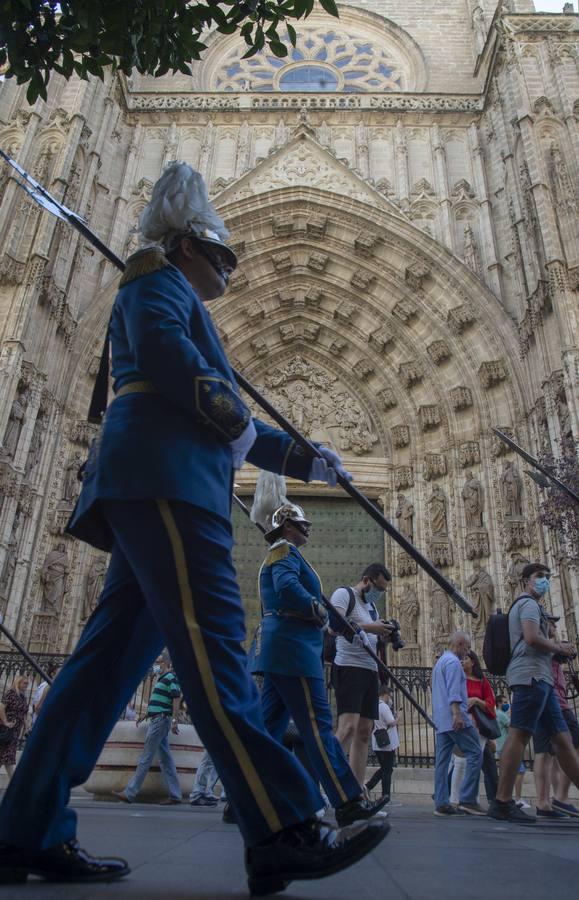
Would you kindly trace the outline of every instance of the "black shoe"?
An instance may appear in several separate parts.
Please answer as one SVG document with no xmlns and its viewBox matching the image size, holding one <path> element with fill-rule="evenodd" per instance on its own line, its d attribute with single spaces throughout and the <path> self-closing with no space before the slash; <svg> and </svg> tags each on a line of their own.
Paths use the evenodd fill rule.
<svg viewBox="0 0 579 900">
<path fill-rule="evenodd" d="M 565 813 L 559 810 L 554 808 L 549 810 L 543 810 L 536 806 L 536 817 L 538 818 L 552 820 L 565 820 L 569 817 Z"/>
<path fill-rule="evenodd" d="M 361 823 L 339 831 L 316 819 L 310 819 L 303 823 L 283 830 L 266 841 L 246 849 L 245 861 L 250 893 L 258 896 L 284 890 L 291 881 L 319 879 L 334 874 L 348 867 L 361 859 L 372 850 L 387 836 L 390 825 L 382 819 Z"/>
<path fill-rule="evenodd" d="M 209 797 L 202 796 L 197 798 L 189 801 L 191 806 L 204 807 L 210 807 L 215 808 L 218 804 L 218 800 L 209 798 Z"/>
<path fill-rule="evenodd" d="M 80 847 L 76 839 L 45 850 L 32 851 L 0 844 L 0 883 L 24 883 L 30 873 L 51 882 L 104 882 L 116 880 L 128 874 L 130 869 L 126 861 L 119 858 L 101 858 L 93 857 Z"/>
<path fill-rule="evenodd" d="M 450 804 L 446 804 L 435 808 L 434 813 L 435 816 L 444 817 L 450 817 L 460 815 L 464 815 L 457 808 Z"/>
<path fill-rule="evenodd" d="M 234 812 L 232 807 L 229 801 L 226 801 L 224 808 L 223 807 L 222 821 L 227 824 L 237 824 Z"/>
<path fill-rule="evenodd" d="M 385 806 L 388 801 L 386 797 L 381 798 L 375 802 L 371 802 L 361 796 L 352 800 L 348 801 L 341 806 L 335 809 L 335 813 L 336 821 L 339 827 L 344 827 L 358 821 L 369 819 L 376 815 Z M 383 817 L 387 816 L 384 812 Z"/>
<path fill-rule="evenodd" d="M 522 809 L 518 808 L 514 800 L 506 802 L 495 800 L 491 802 L 487 811 L 487 816 L 494 818 L 501 821 L 506 821 L 521 824 L 535 824 L 536 820 L 535 816 L 526 814 Z"/>
</svg>

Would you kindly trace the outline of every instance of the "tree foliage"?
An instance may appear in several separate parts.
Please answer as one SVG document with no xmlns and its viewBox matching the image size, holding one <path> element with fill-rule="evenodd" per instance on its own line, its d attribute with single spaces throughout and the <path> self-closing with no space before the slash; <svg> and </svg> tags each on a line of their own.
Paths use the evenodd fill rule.
<svg viewBox="0 0 579 900">
<path fill-rule="evenodd" d="M 287 20 L 305 18 L 312 12 L 316 0 L 202 0 L 195 2 L 188 0 L 70 0 L 39 2 L 32 0 L 0 0 L 0 69 L 7 78 L 14 77 L 19 84 L 28 83 L 27 99 L 32 105 L 39 96 L 46 100 L 46 89 L 52 72 L 56 72 L 68 79 L 74 74 L 86 80 L 91 75 L 103 78 L 105 69 L 111 67 L 129 75 L 133 70 L 158 77 L 170 71 L 191 74 L 190 63 L 199 59 L 206 48 L 201 36 L 213 27 L 225 35 L 238 31 L 247 46 L 245 57 L 254 55 L 266 46 L 275 56 L 284 57 L 289 53 L 280 27 L 284 24 L 291 44 L 296 45 L 296 30 Z M 318 0 L 325 11 L 334 16 L 338 15 L 335 0 Z"/>
<path fill-rule="evenodd" d="M 562 548 L 567 547 L 570 552 L 571 558 L 575 560 L 579 557 L 579 505 L 566 493 L 555 486 L 549 486 L 546 490 L 540 505 L 540 512 L 539 517 L 541 524 L 553 530 L 557 535 L 561 543 Z M 579 493 L 579 464 L 578 449 L 574 440 L 570 436 L 561 440 L 558 456 L 546 456 L 540 460 L 544 466 L 549 468 L 553 474 L 577 493 Z"/>
</svg>

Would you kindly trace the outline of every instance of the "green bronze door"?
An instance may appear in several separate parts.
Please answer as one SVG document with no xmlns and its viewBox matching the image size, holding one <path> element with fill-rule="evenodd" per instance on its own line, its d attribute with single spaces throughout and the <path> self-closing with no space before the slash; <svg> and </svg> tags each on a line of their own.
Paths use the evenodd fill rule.
<svg viewBox="0 0 579 900">
<path fill-rule="evenodd" d="M 291 501 L 304 505 L 306 514 L 313 524 L 310 539 L 304 550 L 304 555 L 317 571 L 321 579 L 324 593 L 329 598 L 337 586 L 356 584 L 365 566 L 372 562 L 384 562 L 384 533 L 355 502 L 347 498 L 330 498 L 308 497 L 304 499 L 292 495 Z M 250 639 L 259 620 L 259 603 L 257 587 L 257 576 L 267 550 L 267 546 L 260 532 L 238 507 L 233 505 L 233 518 L 235 541 L 234 558 L 242 597 L 246 612 L 248 635 Z M 242 498 L 248 506 L 252 498 Z"/>
</svg>

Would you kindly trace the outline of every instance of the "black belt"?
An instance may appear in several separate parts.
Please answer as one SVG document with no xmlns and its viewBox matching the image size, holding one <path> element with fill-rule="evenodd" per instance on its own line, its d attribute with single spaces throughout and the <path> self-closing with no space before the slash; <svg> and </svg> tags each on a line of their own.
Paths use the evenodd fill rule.
<svg viewBox="0 0 579 900">
<path fill-rule="evenodd" d="M 277 610 L 264 612 L 264 617 L 271 617 L 290 618 L 313 624 L 319 624 L 318 620 L 314 617 L 294 610 L 280 609 Z"/>
</svg>

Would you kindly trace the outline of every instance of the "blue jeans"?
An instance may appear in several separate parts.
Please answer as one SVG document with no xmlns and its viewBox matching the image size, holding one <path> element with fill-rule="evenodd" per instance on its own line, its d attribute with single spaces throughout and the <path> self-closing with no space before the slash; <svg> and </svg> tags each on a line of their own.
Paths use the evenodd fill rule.
<svg viewBox="0 0 579 900">
<path fill-rule="evenodd" d="M 459 731 L 451 731 L 436 733 L 435 767 L 435 807 L 448 806 L 449 798 L 448 769 L 452 752 L 455 746 L 464 753 L 466 760 L 466 768 L 460 791 L 459 798 L 459 803 L 476 803 L 477 799 L 482 761 L 482 753 L 477 732 L 474 727 L 470 726 Z"/>
<path fill-rule="evenodd" d="M 138 794 L 157 753 L 158 754 L 161 771 L 168 788 L 171 798 L 180 800 L 182 795 L 175 764 L 169 745 L 169 735 L 172 717 L 159 715 L 149 720 L 147 733 L 142 753 L 139 759 L 136 771 L 124 790 L 127 799 L 132 802 Z"/>
<path fill-rule="evenodd" d="M 214 789 L 219 777 L 214 765 L 207 751 L 204 751 L 197 770 L 193 788 L 189 796 L 189 800 L 196 800 L 202 797 L 214 800 L 218 799 L 214 793 Z M 220 799 L 225 800 L 225 790 L 223 788 Z"/>
</svg>

